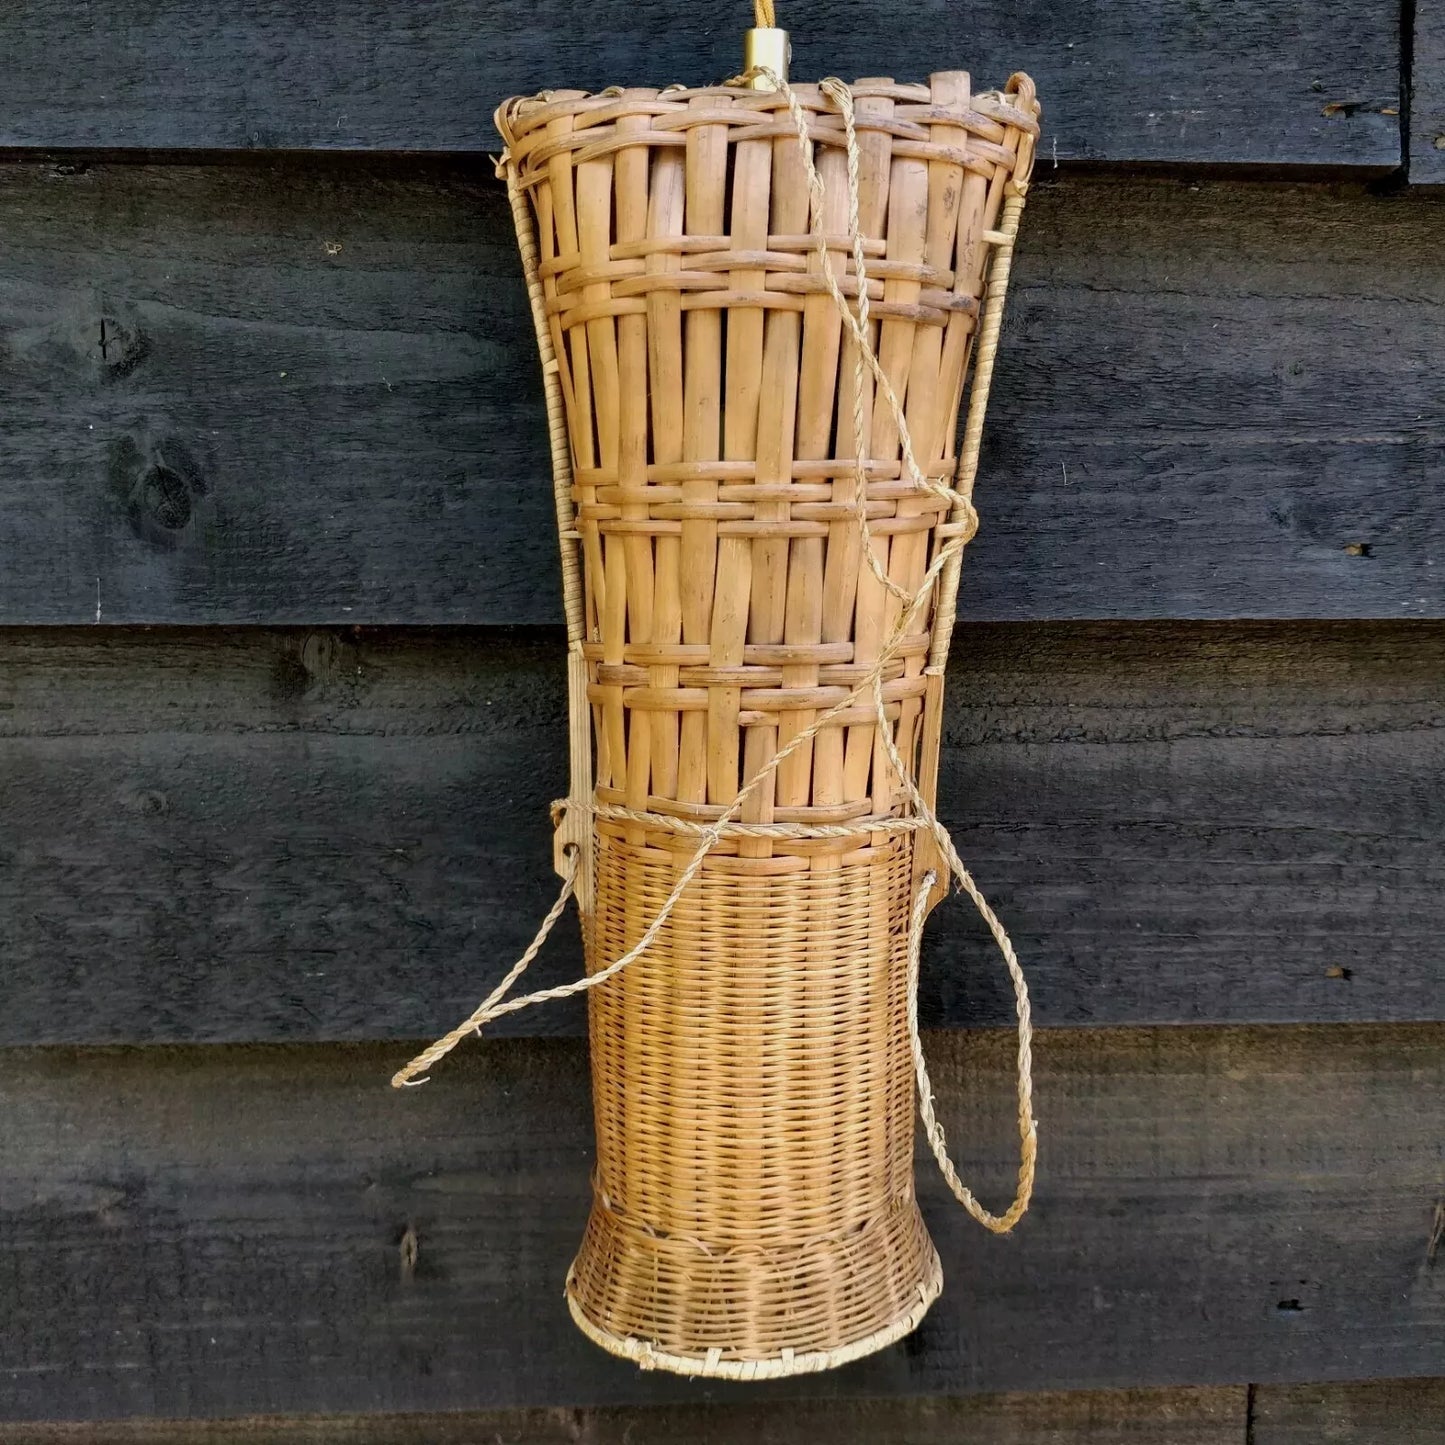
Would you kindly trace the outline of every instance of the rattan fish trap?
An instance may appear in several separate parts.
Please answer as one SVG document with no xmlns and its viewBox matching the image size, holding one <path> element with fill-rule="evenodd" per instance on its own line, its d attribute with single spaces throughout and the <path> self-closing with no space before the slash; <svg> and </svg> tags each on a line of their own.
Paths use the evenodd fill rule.
<svg viewBox="0 0 1445 1445">
<path fill-rule="evenodd" d="M 1033 1174 L 1026 991 L 1010 946 L 933 816 L 947 656 L 962 548 L 977 525 L 970 497 L 1009 264 L 1039 124 L 1033 83 L 1017 74 L 1002 91 L 974 93 L 968 74 L 788 85 L 776 29 L 751 32 L 771 62 L 719 87 L 553 92 L 504 104 L 497 122 L 546 379 L 570 650 L 572 792 L 559 809 L 556 859 L 567 886 L 535 943 L 471 1018 L 397 1075 L 412 1083 L 455 1042 L 501 1012 L 588 989 L 597 1153 L 592 1216 L 565 1288 L 574 1320 L 599 1345 L 645 1365 L 701 1375 L 759 1378 L 827 1368 L 879 1348 L 913 1329 L 941 1288 L 940 1264 L 915 1201 L 913 1099 L 917 1087 L 929 1142 L 961 1200 L 990 1228 L 1009 1229 L 1026 1208 Z M 973 897 L 1006 954 L 1020 1008 L 1020 1189 L 1005 1215 L 989 1215 L 954 1176 L 933 1110 L 915 1016 L 919 935 L 951 872 Z M 589 976 L 568 987 L 507 998 L 572 890 L 582 913 Z"/>
</svg>

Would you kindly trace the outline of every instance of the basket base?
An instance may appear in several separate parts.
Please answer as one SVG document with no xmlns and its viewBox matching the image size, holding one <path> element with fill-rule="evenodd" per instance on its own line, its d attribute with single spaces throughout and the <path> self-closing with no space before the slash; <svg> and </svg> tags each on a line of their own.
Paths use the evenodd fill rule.
<svg viewBox="0 0 1445 1445">
<path fill-rule="evenodd" d="M 787 1354 L 765 1359 L 715 1359 L 711 1356 L 686 1356 L 660 1350 L 649 1341 L 613 1334 L 590 1321 L 569 1288 L 567 1295 L 568 1308 L 576 1325 L 591 1341 L 612 1354 L 636 1363 L 643 1370 L 658 1369 L 690 1377 L 707 1377 L 741 1381 L 767 1380 L 834 1369 L 886 1348 L 914 1331 L 942 1290 L 942 1275 L 939 1267 L 928 1282 L 919 1286 L 919 1303 L 906 1314 L 870 1336 L 831 1350 Z"/>
<path fill-rule="evenodd" d="M 909 1201 L 885 1229 L 866 1230 L 865 1237 L 887 1233 L 888 1241 L 864 1237 L 862 1250 L 848 1250 L 847 1266 L 815 1281 L 815 1311 L 795 1297 L 795 1308 L 767 1306 L 773 1286 L 795 1286 L 804 1255 L 816 1257 L 816 1248 L 798 1251 L 789 1270 L 772 1250 L 766 1259 L 753 1254 L 744 1268 L 723 1270 L 716 1255 L 701 1261 L 683 1278 L 666 1269 L 650 1273 L 652 1288 L 643 1299 L 624 1285 L 639 1263 L 627 1230 L 605 1206 L 594 1209 L 580 1253 L 566 1278 L 568 1308 L 579 1329 L 598 1346 L 647 1370 L 659 1369 L 686 1376 L 742 1380 L 773 1379 L 830 1370 L 885 1348 L 915 1330 L 942 1289 L 942 1267 L 914 1202 Z M 720 1308 L 719 1299 L 740 1290 L 750 1296 L 750 1308 L 735 1312 Z M 636 1327 L 646 1320 L 655 1321 L 651 1339 L 617 1328 L 620 1314 Z"/>
</svg>

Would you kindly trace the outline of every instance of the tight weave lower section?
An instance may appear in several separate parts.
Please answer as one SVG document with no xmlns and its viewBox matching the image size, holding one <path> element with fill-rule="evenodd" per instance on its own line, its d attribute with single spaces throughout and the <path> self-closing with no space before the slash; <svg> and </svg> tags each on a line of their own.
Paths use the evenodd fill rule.
<svg viewBox="0 0 1445 1445">
<path fill-rule="evenodd" d="M 913 1326 L 938 1290 L 939 1265 L 913 1196 L 913 1072 L 907 1024 L 907 927 L 912 896 L 913 834 L 799 842 L 765 857 L 745 857 L 746 838 L 710 856 L 646 956 L 590 994 L 590 1030 L 598 1151 L 594 1207 L 567 1289 L 575 1310 L 602 1344 L 645 1362 L 701 1373 L 759 1373 L 734 1367 L 772 1362 L 766 1374 L 825 1368 L 835 1352 L 881 1347 Z M 662 830 L 602 824 L 597 841 L 595 908 L 587 929 L 590 971 L 620 956 L 640 937 L 691 855 L 690 841 Z"/>
</svg>

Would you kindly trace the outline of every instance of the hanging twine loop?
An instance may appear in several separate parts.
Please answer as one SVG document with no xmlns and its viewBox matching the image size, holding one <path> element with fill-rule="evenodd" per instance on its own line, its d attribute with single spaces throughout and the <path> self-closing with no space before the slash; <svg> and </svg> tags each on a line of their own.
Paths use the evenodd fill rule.
<svg viewBox="0 0 1445 1445">
<path fill-rule="evenodd" d="M 526 951 L 468 1018 L 417 1056 L 392 1078 L 394 1088 L 424 1084 L 429 1069 L 470 1034 L 479 1036 L 484 1025 L 515 1011 L 577 995 L 608 983 L 648 952 L 718 841 L 731 836 L 808 839 L 910 831 L 927 832 L 952 881 L 970 898 L 1000 950 L 1013 989 L 1017 1024 L 1016 1093 L 1020 1159 L 1014 1200 L 1001 1215 L 983 1207 L 957 1174 L 938 1118 L 920 1033 L 917 1003 L 923 926 L 940 875 L 931 870 L 920 880 L 910 914 L 907 963 L 907 1021 L 924 1134 L 950 1190 L 973 1218 L 996 1234 L 1010 1232 L 1029 1207 L 1037 1166 L 1037 1130 L 1032 1101 L 1032 1024 L 1027 982 L 1006 929 L 991 908 L 899 754 L 886 713 L 883 676 L 934 597 L 943 631 L 940 658 L 946 654 L 962 551 L 977 531 L 978 517 L 970 496 L 980 454 L 983 418 L 998 345 L 1012 249 L 1021 214 L 1031 152 L 1020 151 L 1017 171 L 1006 192 L 977 340 L 972 390 L 953 485 L 925 476 L 918 464 L 903 407 L 870 342 L 866 254 L 860 221 L 860 161 L 852 94 L 843 80 L 827 77 L 818 87 L 838 109 L 843 122 L 847 164 L 848 214 L 858 298 L 851 307 L 834 274 L 823 225 L 825 186 L 815 164 L 807 114 L 783 76 L 759 66 L 730 84 L 761 78 L 784 99 L 795 127 L 811 195 L 810 220 L 825 286 L 854 345 L 852 424 L 860 504 L 853 508 L 863 556 L 874 577 L 899 604 L 899 616 L 867 673 L 842 699 L 819 714 L 751 776 L 721 816 L 706 825 L 607 805 L 575 796 L 554 805 L 554 827 L 579 808 L 598 818 L 636 821 L 697 836 L 697 847 L 639 940 L 616 960 L 584 978 L 514 998 L 506 997 L 534 959 L 575 891 L 584 859 L 573 844 L 559 895 Z M 885 753 L 914 815 L 831 826 L 738 823 L 743 806 L 795 752 L 866 696 L 871 699 Z M 955 524 L 913 592 L 890 577 L 875 548 L 866 510 L 866 382 L 870 376 L 891 413 L 900 443 L 903 474 L 912 485 L 946 499 Z M 542 304 L 532 220 L 512 165 L 505 166 L 548 389 L 554 462 L 571 480 L 564 421 L 551 404 L 556 365 Z M 772 0 L 754 0 L 758 26 L 774 25 Z M 567 585 L 580 587 L 580 580 L 568 574 Z"/>
</svg>

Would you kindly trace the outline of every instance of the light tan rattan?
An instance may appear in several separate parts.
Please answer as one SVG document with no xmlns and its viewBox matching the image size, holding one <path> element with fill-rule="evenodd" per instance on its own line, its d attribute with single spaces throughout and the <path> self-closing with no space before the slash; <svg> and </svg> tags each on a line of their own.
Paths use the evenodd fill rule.
<svg viewBox="0 0 1445 1445">
<path fill-rule="evenodd" d="M 564 893 L 532 948 L 470 1019 L 397 1075 L 412 1083 L 466 1032 L 511 1009 L 588 987 L 598 1150 L 592 1218 L 566 1287 L 573 1316 L 592 1339 L 644 1366 L 747 1379 L 829 1368 L 889 1343 L 914 1327 L 941 1287 L 939 1264 L 914 1199 L 912 1097 L 917 1082 L 930 1142 L 956 1194 L 990 1228 L 1009 1229 L 1027 1206 L 1033 1171 L 1026 992 L 1009 942 L 932 816 L 946 658 L 962 549 L 975 524 L 970 498 L 1009 258 L 1038 127 L 1032 82 L 1015 75 L 1004 92 L 972 95 L 967 74 L 944 71 L 920 87 L 883 79 L 816 86 L 557 92 L 502 107 L 506 171 L 545 358 L 572 654 L 573 786 L 558 829 Z M 1004 1216 L 989 1215 L 954 1175 L 932 1107 L 913 1002 L 922 922 L 947 871 L 973 896 L 1006 953 L 1020 1008 L 1020 1191 Z M 583 912 L 589 976 L 583 983 L 503 1002 L 574 886 Z M 963 453 L 955 455 L 956 420 L 981 326 Z"/>
</svg>

